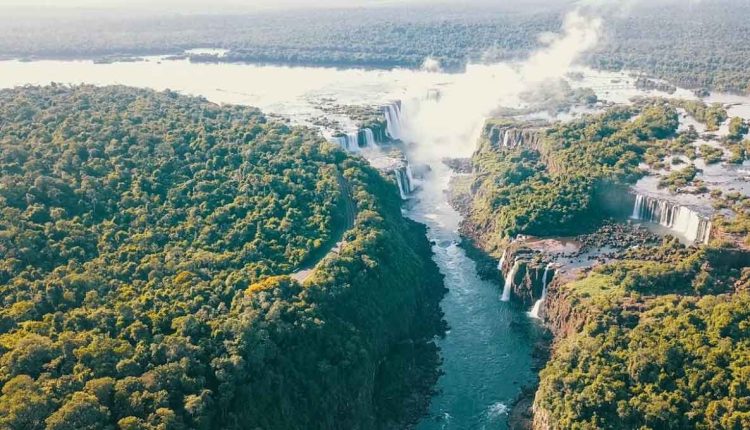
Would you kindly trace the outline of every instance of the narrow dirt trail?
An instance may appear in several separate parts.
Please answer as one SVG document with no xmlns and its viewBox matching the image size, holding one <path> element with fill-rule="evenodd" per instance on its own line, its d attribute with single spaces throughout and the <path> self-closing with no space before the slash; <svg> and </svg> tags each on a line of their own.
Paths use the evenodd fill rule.
<svg viewBox="0 0 750 430">
<path fill-rule="evenodd" d="M 316 255 L 310 258 L 301 265 L 290 277 L 301 283 L 303 283 L 315 273 L 316 266 L 329 255 L 338 254 L 345 243 L 343 237 L 346 232 L 354 226 L 356 214 L 356 207 L 352 198 L 351 189 L 345 178 L 339 173 L 337 177 L 338 182 L 344 201 L 345 219 L 345 223 L 341 226 L 332 234 L 332 238 L 337 238 L 329 241 L 330 245 L 327 251 L 319 250 L 315 253 Z"/>
</svg>

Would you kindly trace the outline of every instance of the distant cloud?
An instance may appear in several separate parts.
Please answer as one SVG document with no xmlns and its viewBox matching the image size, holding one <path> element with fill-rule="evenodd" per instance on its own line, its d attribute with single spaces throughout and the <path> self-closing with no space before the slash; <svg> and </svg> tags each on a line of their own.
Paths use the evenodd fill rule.
<svg viewBox="0 0 750 430">
<path fill-rule="evenodd" d="M 170 10 L 176 12 L 208 12 L 222 10 L 246 10 L 244 11 L 295 8 L 323 8 L 389 6 L 409 4 L 431 4 L 436 2 L 427 0 L 320 0 L 316 1 L 306 0 L 0 0 L 0 7 L 65 8 L 127 9 L 141 9 Z"/>
<path fill-rule="evenodd" d="M 583 9 L 594 9 L 613 13 L 629 13 L 635 8 L 642 6 L 652 6 L 671 5 L 686 6 L 695 5 L 702 2 L 702 0 L 577 0 L 576 4 Z"/>
</svg>

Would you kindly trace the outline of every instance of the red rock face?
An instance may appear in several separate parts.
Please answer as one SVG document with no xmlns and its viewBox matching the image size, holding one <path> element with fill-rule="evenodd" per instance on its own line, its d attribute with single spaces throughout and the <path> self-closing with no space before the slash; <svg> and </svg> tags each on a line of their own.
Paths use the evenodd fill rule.
<svg viewBox="0 0 750 430">
<path fill-rule="evenodd" d="M 564 275 L 553 279 L 548 288 L 547 295 L 540 311 L 540 317 L 551 331 L 556 339 L 561 339 L 580 330 L 586 322 L 588 315 L 580 307 L 576 307 L 572 292 L 563 288 L 567 281 Z"/>
</svg>

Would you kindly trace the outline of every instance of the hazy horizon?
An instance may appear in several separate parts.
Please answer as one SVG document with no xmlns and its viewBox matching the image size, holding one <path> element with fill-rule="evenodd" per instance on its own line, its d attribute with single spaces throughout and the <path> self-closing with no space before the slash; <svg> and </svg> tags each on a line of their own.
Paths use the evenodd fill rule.
<svg viewBox="0 0 750 430">
<path fill-rule="evenodd" d="M 558 4 L 562 6 L 575 3 L 575 0 L 533 0 L 529 1 L 519 0 L 492 1 L 488 0 L 470 0 L 459 2 L 448 0 L 323 0 L 312 3 L 306 0 L 219 0 L 210 2 L 203 0 L 84 0 L 0 0 L 0 9 L 6 10 L 23 11 L 44 9 L 44 11 L 87 10 L 124 10 L 138 12 L 208 13 L 250 12 L 295 9 L 346 9 L 390 7 L 428 6 L 449 7 L 480 6 L 498 8 L 521 5 L 527 7 L 542 5 Z"/>
</svg>

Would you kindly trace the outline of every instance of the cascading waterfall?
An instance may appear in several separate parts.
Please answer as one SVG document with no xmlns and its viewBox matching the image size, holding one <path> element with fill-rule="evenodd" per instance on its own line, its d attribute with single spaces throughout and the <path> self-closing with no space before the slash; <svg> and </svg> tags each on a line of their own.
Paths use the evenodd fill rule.
<svg viewBox="0 0 750 430">
<path fill-rule="evenodd" d="M 412 191 L 412 185 L 410 175 L 408 172 L 409 170 L 408 164 L 407 166 L 398 168 L 394 170 L 394 174 L 396 178 L 401 198 L 405 200 L 409 199 L 409 195 Z"/>
<path fill-rule="evenodd" d="M 392 139 L 401 139 L 401 101 L 397 101 L 388 105 L 384 106 L 383 111 L 386 119 L 387 129 L 388 136 Z"/>
<path fill-rule="evenodd" d="M 377 146 L 373 131 L 369 128 L 366 128 L 362 130 L 364 130 L 365 140 L 365 146 L 371 148 Z"/>
<path fill-rule="evenodd" d="M 347 135 L 347 147 L 346 149 L 350 151 L 355 151 L 359 150 L 358 137 L 358 132 L 352 132 Z"/>
<path fill-rule="evenodd" d="M 344 149 L 348 150 L 348 141 L 347 136 L 337 136 L 333 138 L 334 142 L 336 143 Z"/>
<path fill-rule="evenodd" d="M 502 269 L 505 261 L 507 257 L 507 251 L 508 253 L 507 247 L 503 252 L 503 253 L 498 263 L 497 269 L 502 273 Z"/>
<path fill-rule="evenodd" d="M 373 148 L 378 146 L 372 129 L 368 128 L 364 128 L 354 132 L 352 132 L 342 136 L 334 137 L 335 143 L 336 143 L 346 150 L 352 152 L 358 151 L 363 147 Z"/>
<path fill-rule="evenodd" d="M 405 168 L 406 174 L 408 178 L 409 182 L 409 192 L 413 192 L 414 190 L 415 179 L 410 165 L 408 163 Z"/>
<path fill-rule="evenodd" d="M 532 309 L 529 314 L 533 318 L 539 318 L 539 312 L 543 303 L 546 298 L 547 293 L 547 289 L 549 282 L 549 273 L 553 263 L 549 263 L 545 268 L 543 275 L 542 281 L 543 285 L 542 295 L 540 299 L 536 301 Z"/>
<path fill-rule="evenodd" d="M 642 219 L 641 218 L 641 212 L 642 212 L 644 196 L 640 194 L 638 194 L 635 201 L 634 208 L 633 212 L 631 216 L 631 219 L 638 220 Z"/>
<path fill-rule="evenodd" d="M 501 301 L 507 302 L 510 301 L 511 292 L 515 276 L 519 268 L 519 261 L 515 261 L 512 268 L 506 277 L 503 291 Z"/>
<path fill-rule="evenodd" d="M 509 147 L 510 145 L 510 134 L 509 130 L 505 130 L 504 133 L 502 146 L 505 147 Z"/>
<path fill-rule="evenodd" d="M 689 208 L 666 200 L 638 194 L 636 197 L 633 213 L 631 216 L 633 219 L 657 223 L 672 230 L 677 233 L 683 235 L 687 240 L 698 243 L 708 243 L 710 236 L 712 226 L 710 220 Z"/>
<path fill-rule="evenodd" d="M 353 152 L 359 150 L 359 146 L 358 142 L 359 132 L 352 132 L 345 135 L 339 136 L 335 138 L 336 143 L 346 150 Z"/>
</svg>

